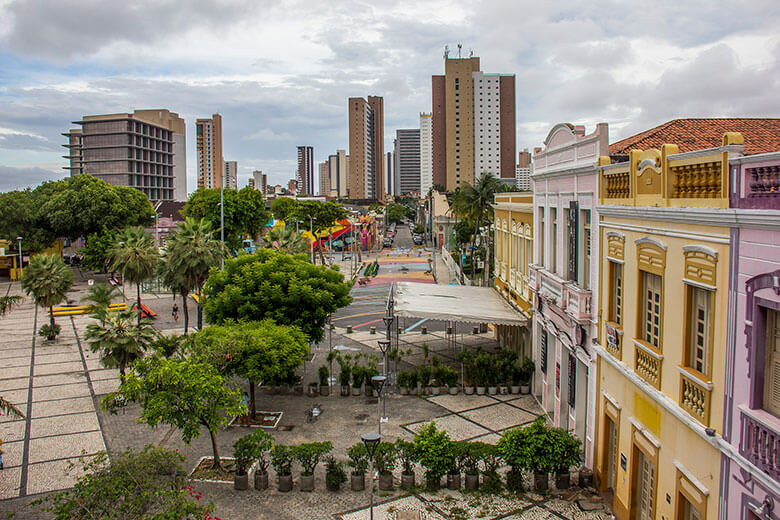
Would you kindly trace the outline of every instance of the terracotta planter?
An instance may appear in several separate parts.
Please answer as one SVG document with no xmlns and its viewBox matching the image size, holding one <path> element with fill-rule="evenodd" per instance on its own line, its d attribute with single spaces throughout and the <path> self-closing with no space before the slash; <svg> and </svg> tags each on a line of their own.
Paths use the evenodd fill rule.
<svg viewBox="0 0 780 520">
<path fill-rule="evenodd" d="M 434 479 L 428 478 L 426 478 L 426 485 L 428 489 L 433 490 L 437 490 L 441 487 L 441 483 L 440 479 L 432 478 Z"/>
<path fill-rule="evenodd" d="M 592 470 L 586 468 L 582 468 L 579 472 L 579 486 L 584 488 L 585 487 L 593 487 L 593 474 Z"/>
<path fill-rule="evenodd" d="M 464 393 L 467 395 L 473 395 L 475 391 L 474 387 L 472 386 L 464 386 Z"/>
<path fill-rule="evenodd" d="M 269 481 L 267 472 L 262 472 L 258 471 L 255 471 L 254 478 L 254 488 L 257 490 L 266 490 L 268 487 Z"/>
<path fill-rule="evenodd" d="M 401 387 L 400 390 L 400 395 L 409 395 L 409 389 L 406 387 Z"/>
<path fill-rule="evenodd" d="M 349 396 L 350 394 L 350 386 L 348 385 L 342 385 L 340 395 L 343 396 Z"/>
<path fill-rule="evenodd" d="M 530 393 L 530 384 L 525 384 L 520 386 L 520 393 L 525 395 Z"/>
<path fill-rule="evenodd" d="M 320 394 L 320 396 L 329 396 L 330 391 L 328 386 L 320 386 L 319 392 Z"/>
<path fill-rule="evenodd" d="M 419 388 L 415 387 L 411 388 L 409 390 L 410 395 L 418 395 L 419 393 Z"/>
<path fill-rule="evenodd" d="M 292 490 L 293 480 L 291 475 L 279 475 L 278 478 L 278 491 L 283 492 L 288 492 Z"/>
<path fill-rule="evenodd" d="M 478 490 L 479 486 L 479 474 L 466 474 L 465 483 L 465 488 L 470 491 Z"/>
<path fill-rule="evenodd" d="M 521 390 L 521 386 L 517 385 L 514 385 L 510 386 L 510 393 L 514 395 L 520 394 Z"/>
<path fill-rule="evenodd" d="M 415 486 L 415 473 L 402 473 L 401 478 L 401 487 L 404 489 L 409 489 Z"/>
<path fill-rule="evenodd" d="M 498 387 L 494 386 L 489 386 L 488 389 L 488 394 L 491 395 L 496 395 L 498 392 Z"/>
<path fill-rule="evenodd" d="M 304 389 L 302 385 L 298 385 L 293 387 L 293 393 L 297 395 L 303 395 L 304 391 Z"/>
<path fill-rule="evenodd" d="M 351 388 L 351 392 L 353 396 L 360 396 L 361 394 L 361 387 L 357 387 L 353 386 Z"/>
<path fill-rule="evenodd" d="M 508 395 L 509 393 L 509 388 L 506 386 L 500 386 L 499 389 L 500 394 L 503 395 Z"/>
<path fill-rule="evenodd" d="M 301 475 L 299 480 L 300 490 L 306 492 L 310 492 L 314 490 L 314 475 L 304 476 L 306 475 Z"/>
<path fill-rule="evenodd" d="M 566 489 L 570 489 L 570 480 L 571 474 L 567 470 L 566 472 L 556 473 L 555 477 L 556 481 L 556 488 L 560 490 Z"/>
<path fill-rule="evenodd" d="M 234 490 L 247 490 L 249 487 L 249 477 L 248 472 L 244 471 L 243 474 L 235 473 L 234 482 Z"/>
<path fill-rule="evenodd" d="M 385 491 L 393 489 L 393 477 L 392 473 L 379 474 L 379 489 Z"/>
<path fill-rule="evenodd" d="M 352 491 L 363 491 L 365 488 L 365 474 L 361 473 L 362 474 L 356 474 L 352 473 L 350 481 Z"/>
<path fill-rule="evenodd" d="M 486 391 L 486 387 L 477 386 L 476 389 L 476 394 L 479 395 L 485 395 Z"/>
<path fill-rule="evenodd" d="M 549 486 L 548 473 L 534 472 L 534 483 L 536 491 L 544 491 L 548 490 Z"/>
<path fill-rule="evenodd" d="M 458 490 L 461 485 L 461 477 L 460 473 L 451 474 L 453 473 L 447 473 L 447 488 L 451 490 Z"/>
<path fill-rule="evenodd" d="M 459 388 L 456 386 L 452 386 L 454 387 L 448 387 L 448 391 L 450 395 L 457 395 L 459 391 Z"/>
</svg>

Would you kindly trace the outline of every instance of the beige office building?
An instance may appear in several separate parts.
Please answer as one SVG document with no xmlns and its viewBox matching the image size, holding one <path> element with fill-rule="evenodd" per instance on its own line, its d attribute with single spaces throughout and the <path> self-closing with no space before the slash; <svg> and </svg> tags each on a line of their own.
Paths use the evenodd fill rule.
<svg viewBox="0 0 780 520">
<path fill-rule="evenodd" d="M 238 189 L 237 174 L 237 161 L 225 161 L 224 176 L 225 174 L 225 188 L 234 189 Z"/>
<path fill-rule="evenodd" d="M 222 150 L 222 118 L 220 114 L 213 114 L 212 118 L 204 118 L 196 120 L 196 137 L 198 169 L 197 182 L 199 188 L 218 188 L 222 187 L 224 162 Z"/>
<path fill-rule="evenodd" d="M 348 111 L 349 145 L 348 196 L 353 199 L 383 199 L 386 192 L 384 173 L 384 150 L 383 97 L 369 96 L 367 101 L 362 98 L 349 98 Z"/>
</svg>

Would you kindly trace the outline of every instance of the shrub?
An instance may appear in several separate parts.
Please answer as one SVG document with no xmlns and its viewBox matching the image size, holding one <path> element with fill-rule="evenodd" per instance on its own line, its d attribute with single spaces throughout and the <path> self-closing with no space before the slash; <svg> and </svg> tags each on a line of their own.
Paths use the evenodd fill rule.
<svg viewBox="0 0 780 520">
<path fill-rule="evenodd" d="M 244 441 L 252 445 L 251 454 L 253 460 L 249 464 L 250 468 L 252 462 L 257 461 L 258 463 L 258 471 L 266 474 L 269 462 L 265 455 L 273 446 L 273 437 L 264 430 L 259 429 L 239 439 L 234 445 L 234 449 L 239 441 Z"/>
<path fill-rule="evenodd" d="M 394 443 L 384 441 L 379 443 L 374 454 L 374 466 L 379 474 L 390 474 L 395 468 L 397 464 L 397 451 Z"/>
<path fill-rule="evenodd" d="M 528 357 L 524 357 L 522 362 L 518 363 L 517 372 L 518 377 L 520 384 L 529 384 L 534 371 L 535 371 L 535 365 L 533 361 Z"/>
<path fill-rule="evenodd" d="M 44 324 L 39 328 L 38 335 L 44 337 L 48 340 L 53 341 L 60 333 L 61 329 L 60 325 L 55 323 L 52 327 L 50 324 Z"/>
<path fill-rule="evenodd" d="M 354 366 L 352 370 L 352 383 L 354 387 L 359 388 L 361 387 L 365 379 L 365 369 L 360 366 Z"/>
<path fill-rule="evenodd" d="M 453 455 L 450 447 L 451 441 L 447 432 L 438 430 L 435 423 L 433 421 L 415 435 L 414 440 L 414 445 L 418 455 L 420 464 L 426 468 L 426 478 L 429 480 L 435 480 L 440 479 L 448 471 L 452 464 Z"/>
<path fill-rule="evenodd" d="M 250 436 L 245 436 L 238 439 L 233 445 L 233 454 L 236 466 L 236 473 L 243 476 L 251 466 L 255 459 L 254 452 L 254 444 L 252 440 L 248 438 Z"/>
<path fill-rule="evenodd" d="M 405 388 L 410 388 L 410 376 L 409 372 L 405 371 L 399 371 L 397 374 L 397 381 L 399 386 Z"/>
<path fill-rule="evenodd" d="M 312 476 L 321 458 L 332 450 L 332 443 L 328 441 L 319 442 L 304 443 L 291 447 L 291 454 L 301 466 L 302 469 L 301 476 Z"/>
<path fill-rule="evenodd" d="M 552 438 L 551 447 L 551 459 L 554 464 L 553 471 L 556 473 L 565 473 L 572 466 L 580 465 L 581 459 L 581 440 L 569 432 L 561 428 L 551 428 L 548 436 Z"/>
<path fill-rule="evenodd" d="M 401 464 L 403 473 L 408 474 L 413 473 L 415 465 L 418 461 L 418 455 L 414 443 L 398 438 L 395 443 L 397 457 Z"/>
<path fill-rule="evenodd" d="M 417 368 L 417 371 L 420 383 L 424 386 L 428 386 L 430 383 L 430 381 L 432 370 L 431 366 L 423 365 Z"/>
<path fill-rule="evenodd" d="M 368 455 L 365 446 L 361 441 L 349 447 L 347 453 L 349 460 L 348 464 L 353 470 L 352 474 L 356 475 L 365 474 L 368 468 L 368 462 L 369 464 Z"/>
<path fill-rule="evenodd" d="M 543 417 L 539 417 L 530 425 L 524 428 L 516 428 L 504 433 L 498 444 L 498 448 L 506 462 L 515 470 L 527 469 L 540 473 L 549 473 L 559 465 L 555 459 L 557 455 L 553 449 L 555 441 L 554 437 L 551 433 L 551 428 L 547 426 Z"/>
<path fill-rule="evenodd" d="M 413 370 L 409 372 L 409 388 L 417 388 L 417 386 L 419 382 L 420 381 L 418 372 L 415 370 Z"/>
<path fill-rule="evenodd" d="M 459 444 L 461 444 L 460 452 L 462 459 L 462 467 L 464 472 L 469 475 L 479 475 L 479 467 L 481 459 L 481 449 L 484 443 L 476 441 L 472 442 L 464 441 L 460 441 Z"/>
<path fill-rule="evenodd" d="M 498 449 L 495 445 L 485 443 L 481 448 L 481 457 L 483 468 L 482 472 L 487 478 L 483 487 L 486 491 L 493 492 L 498 492 L 501 488 L 501 481 L 497 471 L 502 462 L 502 458 Z"/>
<path fill-rule="evenodd" d="M 318 374 L 319 382 L 320 386 L 328 386 L 329 373 L 327 365 L 321 365 L 318 370 Z"/>
<path fill-rule="evenodd" d="M 326 483 L 329 488 L 336 489 L 344 483 L 345 483 L 347 479 L 346 474 L 343 468 L 343 462 L 337 460 L 332 456 L 330 455 L 325 458 L 326 470 Z"/>
<path fill-rule="evenodd" d="M 342 386 L 349 386 L 350 382 L 352 378 L 352 367 L 348 364 L 344 363 L 340 367 L 339 381 Z"/>
<path fill-rule="evenodd" d="M 291 450 L 291 447 L 284 445 L 276 444 L 271 452 L 271 464 L 278 475 L 285 476 L 291 475 L 292 471 L 293 457 Z"/>
</svg>

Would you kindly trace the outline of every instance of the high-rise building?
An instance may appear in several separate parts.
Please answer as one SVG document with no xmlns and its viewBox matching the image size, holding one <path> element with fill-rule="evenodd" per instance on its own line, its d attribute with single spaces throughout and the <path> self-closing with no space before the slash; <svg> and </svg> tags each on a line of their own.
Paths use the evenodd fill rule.
<svg viewBox="0 0 780 520">
<path fill-rule="evenodd" d="M 515 177 L 515 82 L 514 75 L 485 74 L 480 71 L 479 57 L 459 58 L 445 57 L 445 76 L 432 76 L 432 176 L 434 185 L 445 179 L 444 186 L 449 190 L 455 189 L 463 183 L 475 184 L 475 177 L 486 171 L 490 171 L 501 177 L 511 179 Z"/>
<path fill-rule="evenodd" d="M 394 163 L 393 152 L 391 151 L 386 153 L 386 165 L 388 181 L 388 193 L 393 196 L 398 195 L 399 190 L 397 180 L 395 174 L 395 167 Z M 394 142 L 395 145 L 395 139 Z"/>
<path fill-rule="evenodd" d="M 297 183 L 296 179 L 289 179 L 287 188 L 290 193 L 294 194 L 298 193 Z"/>
<path fill-rule="evenodd" d="M 222 118 L 220 114 L 213 114 L 212 118 L 196 119 L 196 143 L 198 167 L 197 182 L 199 188 L 213 188 L 218 189 L 222 185 L 224 162 L 222 151 Z"/>
<path fill-rule="evenodd" d="M 399 180 L 399 195 L 405 195 L 413 192 L 420 193 L 420 166 L 421 162 L 420 155 L 420 129 L 398 129 L 396 132 L 395 147 L 394 151 L 395 163 L 397 167 L 396 176 Z"/>
<path fill-rule="evenodd" d="M 314 195 L 315 190 L 314 171 L 314 154 L 312 146 L 298 146 L 298 163 L 296 175 L 297 193 L 303 194 Z"/>
<path fill-rule="evenodd" d="M 350 155 L 348 180 L 349 197 L 355 199 L 382 199 L 386 191 L 384 175 L 384 150 L 383 97 L 369 96 L 367 101 L 362 98 L 349 98 L 348 109 L 349 144 Z"/>
<path fill-rule="evenodd" d="M 529 191 L 531 188 L 530 178 L 531 170 L 531 154 L 527 148 L 518 153 L 518 162 L 516 170 L 516 185 L 519 190 L 524 191 Z"/>
<path fill-rule="evenodd" d="M 237 180 L 237 161 L 225 161 L 225 167 L 224 171 L 225 181 L 225 188 L 236 189 L 238 185 Z"/>
<path fill-rule="evenodd" d="M 432 114 L 420 113 L 420 129 L 419 133 L 420 149 L 420 196 L 427 196 L 428 192 L 433 186 L 433 154 L 432 125 L 433 121 Z"/>
<path fill-rule="evenodd" d="M 255 179 L 253 178 L 249 178 L 248 181 L 248 187 L 252 189 L 256 189 Z"/>
<path fill-rule="evenodd" d="M 319 195 L 324 196 L 330 196 L 330 182 L 329 161 L 324 161 L 319 164 Z"/>
<path fill-rule="evenodd" d="M 263 174 L 261 170 L 254 170 L 252 174 L 252 178 L 250 180 L 254 188 L 260 191 L 264 194 L 268 193 L 267 192 L 267 175 Z"/>
<path fill-rule="evenodd" d="M 71 162 L 65 169 L 70 170 L 71 175 L 84 174 L 92 175 L 112 185 L 133 187 L 144 193 L 151 201 L 168 200 L 185 201 L 187 197 L 186 176 L 186 127 L 183 119 L 166 109 L 149 109 L 126 113 L 84 116 L 81 120 L 72 123 L 82 127 L 63 133 L 68 139 L 69 154 L 65 157 Z"/>
</svg>

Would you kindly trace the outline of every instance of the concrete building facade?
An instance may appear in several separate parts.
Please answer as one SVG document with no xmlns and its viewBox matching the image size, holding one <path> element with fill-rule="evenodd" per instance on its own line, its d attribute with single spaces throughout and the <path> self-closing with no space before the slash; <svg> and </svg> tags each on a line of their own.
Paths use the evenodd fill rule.
<svg viewBox="0 0 780 520">
<path fill-rule="evenodd" d="M 383 97 L 369 96 L 367 101 L 362 98 L 349 98 L 348 111 L 349 151 L 348 196 L 353 199 L 382 199 L 386 191 L 384 176 L 384 150 Z"/>
<path fill-rule="evenodd" d="M 427 196 L 428 192 L 433 188 L 433 121 L 432 114 L 420 113 L 420 193 L 421 197 Z"/>
<path fill-rule="evenodd" d="M 238 168 L 237 161 L 225 161 L 224 171 L 225 187 L 227 189 L 238 189 Z"/>
<path fill-rule="evenodd" d="M 394 154 L 394 159 L 399 186 L 397 195 L 405 195 L 414 192 L 420 194 L 420 166 L 421 162 L 420 155 L 420 129 L 397 129 L 396 134 Z"/>
<path fill-rule="evenodd" d="M 315 167 L 314 160 L 314 152 L 312 146 L 297 146 L 297 160 L 296 181 L 297 193 L 301 194 L 314 195 L 316 190 L 315 177 L 314 171 Z"/>
<path fill-rule="evenodd" d="M 518 161 L 516 169 L 516 187 L 521 191 L 531 191 L 531 184 L 530 177 L 532 169 L 531 153 L 526 149 L 523 151 L 518 153 Z"/>
<path fill-rule="evenodd" d="M 65 167 L 72 175 L 83 174 L 92 175 L 112 185 L 133 187 L 144 193 L 151 201 L 185 201 L 187 197 L 186 174 L 186 127 L 183 119 L 166 109 L 136 110 L 132 114 L 128 113 L 86 116 L 74 123 L 81 127 L 62 134 L 68 138 L 68 143 L 64 145 L 68 150 L 69 166 Z"/>
<path fill-rule="evenodd" d="M 197 183 L 197 188 L 213 188 L 218 189 L 222 186 L 224 165 L 222 141 L 222 118 L 220 114 L 215 114 L 210 118 L 196 119 L 196 149 L 198 166 Z"/>
<path fill-rule="evenodd" d="M 317 193 L 321 196 L 330 196 L 330 182 L 329 161 L 325 161 L 320 163 L 319 164 L 319 193 Z"/>
</svg>

